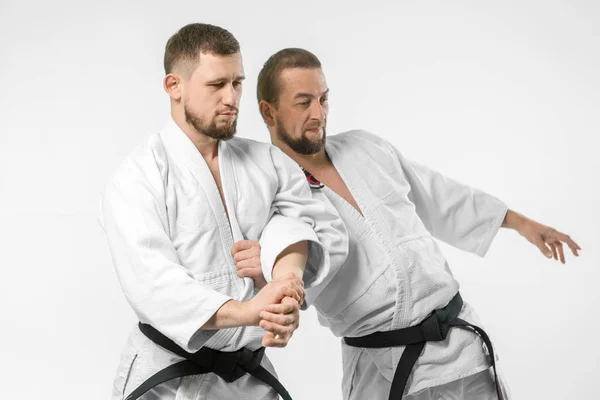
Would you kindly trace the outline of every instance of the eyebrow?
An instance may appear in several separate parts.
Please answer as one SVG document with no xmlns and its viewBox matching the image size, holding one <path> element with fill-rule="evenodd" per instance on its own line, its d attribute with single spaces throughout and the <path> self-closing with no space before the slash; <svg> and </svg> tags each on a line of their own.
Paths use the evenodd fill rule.
<svg viewBox="0 0 600 400">
<path fill-rule="evenodd" d="M 302 97 L 308 98 L 311 99 L 315 97 L 313 94 L 309 93 L 300 92 L 295 95 L 294 98 L 295 99 Z M 321 96 L 325 95 L 329 93 L 329 87 L 328 89 L 324 91 L 321 95 Z"/>
<path fill-rule="evenodd" d="M 224 77 L 220 77 L 206 82 L 206 84 L 213 84 L 225 82 L 229 81 L 229 78 Z M 245 80 L 245 76 L 241 75 L 239 76 L 237 76 L 232 80 L 237 81 L 241 81 Z"/>
</svg>

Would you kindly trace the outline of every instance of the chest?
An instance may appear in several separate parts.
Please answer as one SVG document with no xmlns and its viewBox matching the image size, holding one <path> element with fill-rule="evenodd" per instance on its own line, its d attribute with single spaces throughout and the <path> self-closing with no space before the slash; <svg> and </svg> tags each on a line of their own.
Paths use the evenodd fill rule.
<svg viewBox="0 0 600 400">
<path fill-rule="evenodd" d="M 363 217 L 363 213 L 357 201 L 339 173 L 333 165 L 329 167 L 319 171 L 317 179 L 319 179 L 321 183 L 340 197 L 357 211 Z"/>
<path fill-rule="evenodd" d="M 167 212 L 170 236 L 183 265 L 197 276 L 212 272 L 229 268 L 231 263 L 229 255 L 231 248 L 236 241 L 244 239 L 258 240 L 270 215 L 271 206 L 277 190 L 276 184 L 267 184 L 273 180 L 263 170 L 255 168 L 249 163 L 227 167 L 218 162 L 206 162 L 204 173 L 200 174 L 185 164 L 170 163 L 165 186 L 165 201 Z"/>
<path fill-rule="evenodd" d="M 354 210 L 346 214 L 352 215 L 371 232 L 376 233 L 378 242 L 388 250 L 394 252 L 398 244 L 412 237 L 427 234 L 414 204 L 411 199 L 411 184 L 400 166 L 394 159 L 383 154 L 373 154 L 367 151 L 360 152 L 341 151 L 333 152 L 330 156 L 335 167 L 322 173 L 322 183 L 339 198 L 336 202 L 336 208 L 347 209 L 350 204 Z M 360 214 L 352 213 L 356 209 Z"/>
<path fill-rule="evenodd" d="M 231 223 L 228 210 L 227 203 L 223 190 L 222 180 L 221 177 L 218 157 L 207 160 L 205 158 L 205 161 L 213 179 L 215 187 L 216 187 L 219 193 L 220 198 L 223 209 L 230 223 Z"/>
</svg>

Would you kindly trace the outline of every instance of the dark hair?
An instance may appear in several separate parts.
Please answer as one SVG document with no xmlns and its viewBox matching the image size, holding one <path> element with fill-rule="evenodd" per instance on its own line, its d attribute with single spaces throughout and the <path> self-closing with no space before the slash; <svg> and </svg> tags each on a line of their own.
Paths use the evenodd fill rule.
<svg viewBox="0 0 600 400">
<path fill-rule="evenodd" d="M 321 64 L 318 58 L 312 53 L 306 50 L 298 48 L 286 48 L 272 55 L 265 63 L 258 76 L 257 91 L 257 99 L 259 103 L 263 100 L 277 107 L 279 98 L 280 87 L 279 86 L 279 78 L 281 74 L 285 69 L 294 68 L 306 68 L 308 69 L 321 68 Z"/>
<path fill-rule="evenodd" d="M 234 54 L 240 51 L 239 43 L 229 31 L 214 25 L 199 23 L 192 23 L 183 27 L 169 39 L 166 45 L 164 57 L 164 64 L 165 74 L 173 73 L 173 68 L 181 62 L 197 63 L 199 60 L 200 53 L 206 53 L 218 55 L 229 55 Z"/>
</svg>

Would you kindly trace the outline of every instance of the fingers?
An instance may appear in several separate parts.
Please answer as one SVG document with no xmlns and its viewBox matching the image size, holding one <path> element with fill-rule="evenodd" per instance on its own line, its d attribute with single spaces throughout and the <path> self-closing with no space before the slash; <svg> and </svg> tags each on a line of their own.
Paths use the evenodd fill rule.
<svg viewBox="0 0 600 400">
<path fill-rule="evenodd" d="M 551 232 L 546 236 L 546 242 L 552 245 L 556 245 L 558 250 L 559 254 L 563 251 L 563 242 L 567 244 L 572 252 L 575 256 L 579 256 L 578 251 L 582 249 L 577 243 L 570 238 L 570 236 L 551 228 Z M 560 261 L 564 263 L 564 262 L 564 251 Z"/>
<path fill-rule="evenodd" d="M 290 337 L 277 337 L 273 334 L 271 332 L 267 332 L 263 338 L 262 342 L 262 346 L 267 347 L 277 347 L 281 348 L 286 346 L 288 344 Z"/>
<path fill-rule="evenodd" d="M 532 241 L 544 255 L 548 258 L 552 258 L 552 251 L 548 247 L 544 241 L 540 236 L 536 236 L 536 238 Z"/>
<path fill-rule="evenodd" d="M 260 246 L 259 242 L 248 240 L 241 240 L 237 242 L 236 242 L 232 248 L 231 251 L 232 255 L 234 255 L 239 252 L 242 251 L 250 249 L 253 247 L 258 247 L 260 250 Z"/>
<path fill-rule="evenodd" d="M 553 244 L 557 251 L 559 256 L 559 258 L 562 264 L 565 264 L 565 258 L 564 254 L 563 245 L 560 241 L 557 241 L 553 243 Z"/>
<path fill-rule="evenodd" d="M 567 244 L 575 256 L 579 256 L 578 251 L 582 249 L 581 248 L 576 242 L 571 239 L 569 235 L 564 234 L 560 232 L 557 232 L 558 236 L 558 239 Z"/>
<path fill-rule="evenodd" d="M 292 314 L 278 314 L 265 311 L 261 311 L 259 315 L 262 320 L 276 324 L 282 326 L 287 326 L 296 323 L 296 316 Z M 262 328 L 266 330 L 271 330 L 266 328 Z"/>
<path fill-rule="evenodd" d="M 554 243 L 550 243 L 549 245 L 552 250 L 554 260 L 558 260 L 558 254 L 556 249 L 556 245 Z"/>
<path fill-rule="evenodd" d="M 287 297 L 282 300 L 282 302 L 278 304 L 271 304 L 265 307 L 264 311 L 268 313 L 279 314 L 288 314 L 294 312 L 295 310 L 299 310 L 301 304 L 293 298 Z"/>
<path fill-rule="evenodd" d="M 305 292 L 303 288 L 299 286 L 295 285 L 291 287 L 288 286 L 281 288 L 278 294 L 278 301 L 281 302 L 286 296 L 297 300 L 299 304 L 302 304 L 305 296 Z"/>
<path fill-rule="evenodd" d="M 233 258 L 236 263 L 243 260 L 247 259 L 256 258 L 260 259 L 260 248 L 256 247 L 252 247 L 252 248 L 239 251 L 233 254 Z"/>
<path fill-rule="evenodd" d="M 302 280 L 292 273 L 283 276 L 273 281 L 275 284 L 279 285 L 279 301 L 281 301 L 285 295 L 296 299 L 301 305 L 303 301 L 306 294 L 304 287 L 304 283 Z M 292 293 L 289 289 L 294 290 L 296 294 Z"/>
<path fill-rule="evenodd" d="M 289 313 L 285 314 L 276 314 L 265 310 L 260 313 L 261 320 L 259 326 L 265 329 L 266 333 L 261 344 L 266 347 L 285 347 L 295 331 L 299 326 L 299 305 L 293 298 L 286 297 L 283 303 L 276 305 L 285 311 L 293 310 Z"/>
<path fill-rule="evenodd" d="M 265 330 L 279 336 L 283 338 L 291 336 L 291 334 L 295 329 L 295 325 L 282 325 L 271 322 L 264 320 L 260 320 L 259 326 Z"/>
<path fill-rule="evenodd" d="M 258 268 L 241 268 L 243 269 L 238 269 L 237 274 L 238 277 L 242 278 L 249 277 L 254 279 L 262 276 L 262 269 Z"/>
<path fill-rule="evenodd" d="M 238 261 L 236 260 L 235 264 L 237 269 L 246 268 L 253 268 L 262 269 L 260 259 L 260 257 L 252 257 L 250 258 Z"/>
</svg>

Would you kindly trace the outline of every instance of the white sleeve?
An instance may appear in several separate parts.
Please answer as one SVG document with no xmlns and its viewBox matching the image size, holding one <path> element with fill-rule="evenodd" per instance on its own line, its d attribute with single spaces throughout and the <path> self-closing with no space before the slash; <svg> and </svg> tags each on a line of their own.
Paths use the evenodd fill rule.
<svg viewBox="0 0 600 400">
<path fill-rule="evenodd" d="M 486 254 L 506 215 L 507 207 L 504 203 L 495 197 L 479 190 L 465 185 L 447 177 L 436 171 L 415 162 L 407 160 L 399 151 L 390 145 L 399 161 L 403 172 L 411 187 L 409 198 L 415 204 L 417 213 L 433 236 L 455 247 L 478 255 L 482 257 Z"/>
<path fill-rule="evenodd" d="M 345 225 L 333 207 L 328 207 L 324 202 L 314 199 L 305 177 L 299 166 L 279 149 L 272 145 L 271 154 L 278 181 L 278 189 L 273 204 L 275 215 L 273 215 L 261 234 L 261 262 L 265 278 L 268 282 L 272 280 L 272 271 L 274 263 L 279 254 L 289 246 L 295 243 L 305 240 L 309 241 L 309 256 L 304 275 L 305 288 L 311 288 L 320 284 L 329 276 L 335 273 L 344 262 L 348 253 L 348 238 Z"/>
<path fill-rule="evenodd" d="M 222 305 L 231 299 L 195 279 L 189 271 L 181 265 L 178 255 L 169 237 L 163 183 L 158 169 L 150 171 L 146 168 L 139 168 L 137 173 L 129 173 L 119 180 L 115 179 L 108 184 L 103 197 L 100 221 L 107 236 L 115 268 L 125 296 L 141 322 L 149 324 L 174 341 L 188 352 L 195 352 L 213 335 L 218 331 L 199 330 Z"/>
</svg>

